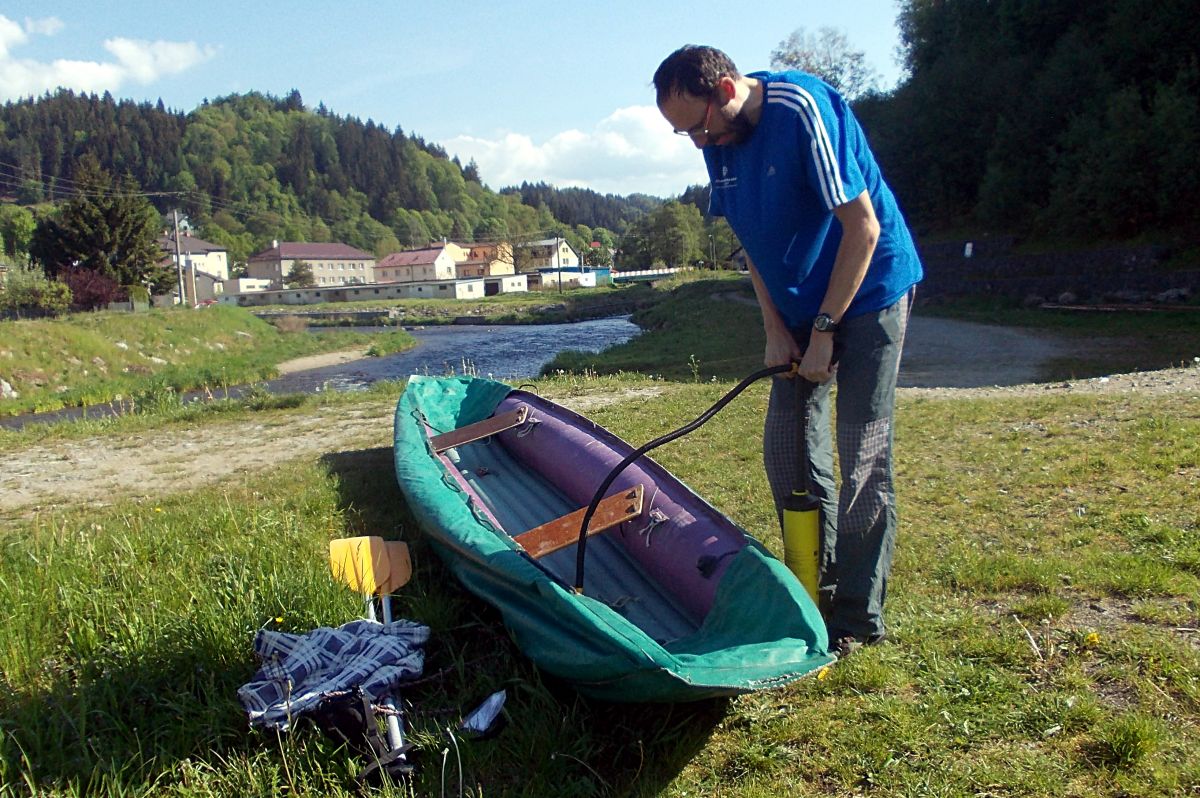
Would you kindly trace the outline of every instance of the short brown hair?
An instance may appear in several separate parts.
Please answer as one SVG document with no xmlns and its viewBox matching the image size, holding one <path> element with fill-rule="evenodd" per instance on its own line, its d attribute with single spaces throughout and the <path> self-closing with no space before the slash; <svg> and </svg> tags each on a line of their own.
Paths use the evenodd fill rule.
<svg viewBox="0 0 1200 798">
<path fill-rule="evenodd" d="M 712 95 L 721 77 L 740 78 L 740 73 L 732 61 L 724 52 L 710 46 L 685 45 L 664 59 L 656 71 L 653 80 L 659 106 L 672 95 L 687 93 L 697 97 L 706 97 Z"/>
</svg>

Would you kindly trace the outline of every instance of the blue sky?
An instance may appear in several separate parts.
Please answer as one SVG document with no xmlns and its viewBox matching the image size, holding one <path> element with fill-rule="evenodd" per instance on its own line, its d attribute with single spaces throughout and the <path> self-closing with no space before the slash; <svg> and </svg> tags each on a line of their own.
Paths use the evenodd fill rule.
<svg viewBox="0 0 1200 798">
<path fill-rule="evenodd" d="M 58 86 L 140 100 L 163 100 L 169 108 L 189 112 L 205 99 L 256 90 L 281 96 L 297 88 L 310 108 L 322 101 L 333 113 L 401 128 L 443 146 L 465 163 L 474 158 L 485 183 L 495 189 L 525 180 L 591 188 L 601 193 L 675 195 L 691 184 L 706 182 L 700 156 L 684 138 L 673 136 L 655 109 L 650 79 L 660 60 L 683 43 L 720 46 L 745 72 L 769 66 L 770 52 L 795 29 L 835 28 L 846 34 L 853 48 L 864 51 L 886 90 L 899 80 L 896 0 L 763 1 L 743 6 L 724 0 L 660 3 L 613 0 L 601 3 L 531 0 L 413 2 L 210 2 L 178 4 L 132 0 L 112 4 L 90 0 L 7 0 L 0 4 L 0 101 L 38 94 Z"/>
</svg>

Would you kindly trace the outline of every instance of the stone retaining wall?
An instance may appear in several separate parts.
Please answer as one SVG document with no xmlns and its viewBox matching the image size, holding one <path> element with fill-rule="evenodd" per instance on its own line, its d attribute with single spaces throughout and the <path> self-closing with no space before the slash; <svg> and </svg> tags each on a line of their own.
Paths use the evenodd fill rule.
<svg viewBox="0 0 1200 798">
<path fill-rule="evenodd" d="M 1026 254 L 1012 252 L 1012 239 L 992 239 L 972 242 L 971 256 L 965 255 L 967 241 L 938 243 L 919 247 L 927 275 L 920 289 L 925 297 L 973 295 L 996 295 L 1024 301 L 1056 300 L 1066 293 L 1083 302 L 1117 301 L 1148 301 L 1179 302 L 1200 294 L 1200 269 L 1168 270 L 1162 267 L 1167 255 L 1165 248 L 1154 246 L 1116 247 L 1085 251 Z"/>
</svg>

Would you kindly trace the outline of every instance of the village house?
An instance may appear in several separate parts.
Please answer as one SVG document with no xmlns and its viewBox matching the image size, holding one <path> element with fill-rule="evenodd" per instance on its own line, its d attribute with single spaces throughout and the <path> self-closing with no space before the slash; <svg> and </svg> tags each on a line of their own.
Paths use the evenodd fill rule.
<svg viewBox="0 0 1200 798">
<path fill-rule="evenodd" d="M 251 257 L 247 262 L 247 277 L 263 280 L 269 280 L 273 289 L 283 289 L 296 264 L 302 262 L 308 265 L 311 270 L 315 286 L 337 286 L 372 283 L 376 281 L 375 271 L 376 263 L 374 256 L 342 243 L 313 243 L 272 241 L 272 247 Z"/>
<path fill-rule="evenodd" d="M 222 301 L 237 305 L 301 304 L 372 299 L 429 298 L 469 299 L 529 290 L 529 278 L 538 274 L 517 274 L 512 259 L 513 248 L 507 242 L 460 245 L 443 240 L 421 248 L 392 253 L 375 262 L 370 256 L 341 244 L 274 244 L 273 248 L 251 258 L 248 264 L 249 277 L 228 283 Z M 371 262 L 370 281 L 322 282 L 320 278 L 328 275 L 320 266 L 331 261 L 336 252 L 318 251 L 322 247 L 348 250 Z M 283 285 L 292 265 L 301 260 L 310 264 L 316 284 L 310 288 Z"/>
<path fill-rule="evenodd" d="M 391 253 L 380 260 L 375 269 L 375 282 L 382 283 L 454 280 L 456 277 L 456 261 L 454 254 L 461 253 L 464 260 L 467 253 L 455 244 L 453 251 L 447 244 L 436 244 L 424 248 Z"/>
<path fill-rule="evenodd" d="M 180 232 L 177 248 L 174 234 L 166 231 L 156 239 L 158 246 L 174 269 L 178 251 L 179 265 L 185 272 L 194 267 L 198 275 L 205 274 L 219 281 L 227 280 L 230 276 L 227 249 L 223 246 L 205 241 L 194 236 L 187 230 Z"/>
<path fill-rule="evenodd" d="M 549 268 L 568 268 L 581 266 L 579 255 L 564 238 L 554 238 L 529 242 L 519 246 L 525 253 L 525 269 L 542 270 Z"/>
<path fill-rule="evenodd" d="M 191 305 L 218 298 L 223 292 L 224 282 L 228 280 L 230 275 L 227 249 L 223 246 L 206 241 L 192 235 L 190 230 L 186 229 L 180 232 L 177 246 L 174 232 L 165 231 L 155 240 L 163 256 L 160 262 L 181 276 L 184 293 L 183 303 Z M 159 304 L 180 302 L 177 285 L 170 293 L 156 300 Z"/>
<path fill-rule="evenodd" d="M 506 242 L 468 244 L 466 248 L 467 259 L 459 263 L 460 275 L 464 267 L 470 265 L 473 272 L 478 271 L 477 276 L 486 276 L 490 277 L 508 275 L 512 275 L 516 273 L 514 262 L 512 245 Z"/>
</svg>

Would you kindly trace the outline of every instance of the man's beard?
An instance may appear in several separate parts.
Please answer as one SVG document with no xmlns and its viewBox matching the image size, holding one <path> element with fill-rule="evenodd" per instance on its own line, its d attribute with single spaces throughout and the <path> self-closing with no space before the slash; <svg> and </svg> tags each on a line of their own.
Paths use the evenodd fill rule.
<svg viewBox="0 0 1200 798">
<path fill-rule="evenodd" d="M 749 120 L 744 107 L 731 119 L 727 120 L 727 133 L 733 137 L 730 144 L 740 144 L 744 142 L 751 136 L 755 129 L 755 125 Z"/>
</svg>

